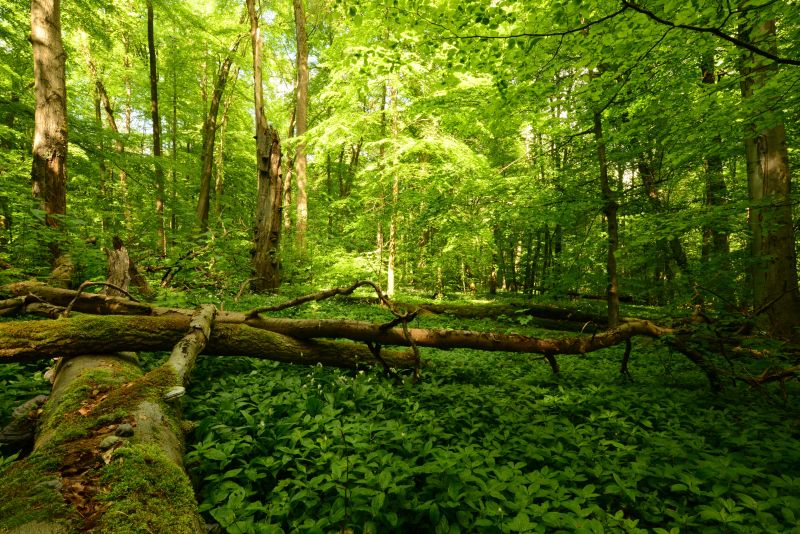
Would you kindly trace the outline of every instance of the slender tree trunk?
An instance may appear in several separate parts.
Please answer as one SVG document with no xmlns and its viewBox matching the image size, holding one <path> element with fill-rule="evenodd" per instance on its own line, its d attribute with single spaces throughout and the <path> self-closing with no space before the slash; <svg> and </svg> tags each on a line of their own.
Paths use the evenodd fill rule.
<svg viewBox="0 0 800 534">
<path fill-rule="evenodd" d="M 262 65 L 261 56 L 261 37 L 254 0 L 247 0 L 247 6 L 250 23 L 253 53 L 254 93 L 258 172 L 258 187 L 254 241 L 253 263 L 255 274 L 252 286 L 255 291 L 273 290 L 280 286 L 280 274 L 279 245 L 281 224 L 282 190 L 280 179 L 280 163 L 281 159 L 280 140 L 277 131 L 268 123 L 263 111 Z"/>
<path fill-rule="evenodd" d="M 153 140 L 153 152 L 155 167 L 154 175 L 156 188 L 156 209 L 158 244 L 159 252 L 162 257 L 166 256 L 167 250 L 164 223 L 164 175 L 162 165 L 161 128 L 158 104 L 158 81 L 154 32 L 154 16 L 152 0 L 147 0 L 147 22 L 149 67 Z"/>
<path fill-rule="evenodd" d="M 171 154 L 172 166 L 170 180 L 170 198 L 171 202 L 170 219 L 169 226 L 173 236 L 177 226 L 177 216 L 176 212 L 177 198 L 177 175 L 178 153 L 178 129 L 177 112 L 178 108 L 177 85 L 177 62 L 175 58 L 176 50 L 173 44 L 172 77 L 172 102 L 171 125 L 171 134 L 172 138 L 171 145 Z"/>
<path fill-rule="evenodd" d="M 301 136 L 305 134 L 307 129 L 308 93 L 309 74 L 308 69 L 308 46 L 306 28 L 306 19 L 302 0 L 293 0 L 296 31 L 297 54 L 296 58 L 297 74 L 296 113 L 296 135 Z M 297 208 L 297 216 L 295 237 L 299 253 L 304 254 L 308 215 L 307 180 L 307 160 L 305 143 L 301 142 L 297 146 L 295 156 L 295 170 L 297 190 L 296 198 Z"/>
<path fill-rule="evenodd" d="M 208 228 L 208 221 L 210 206 L 211 180 L 213 171 L 214 151 L 217 128 L 218 113 L 223 94 L 228 78 L 234 55 L 243 37 L 238 35 L 219 67 L 215 77 L 213 90 L 210 105 L 203 129 L 203 143 L 201 155 L 201 165 L 200 188 L 196 213 L 196 218 L 201 232 L 205 232 Z"/>
<path fill-rule="evenodd" d="M 131 62 L 129 52 L 129 38 L 123 33 L 122 40 L 124 50 L 123 63 L 123 82 L 125 90 L 124 119 L 125 134 L 129 136 L 131 132 L 132 118 L 132 87 L 130 78 Z M 125 169 L 124 159 L 119 174 L 119 188 L 123 211 L 123 217 L 126 227 L 130 229 L 131 223 L 131 212 L 128 195 L 127 180 L 127 173 Z"/>
<path fill-rule="evenodd" d="M 387 279 L 387 295 L 391 297 L 395 292 L 395 269 L 397 250 L 397 231 L 398 213 L 399 187 L 399 174 L 396 169 L 396 165 L 393 165 L 394 169 L 392 183 L 391 214 L 389 231 L 388 254 Z M 393 87 L 389 87 L 389 93 L 390 105 L 392 116 L 392 136 L 393 140 L 397 140 L 398 131 L 396 101 L 397 99 L 397 90 Z"/>
<path fill-rule="evenodd" d="M 601 112 L 597 111 L 593 115 L 594 126 L 593 130 L 597 148 L 600 176 L 601 193 L 604 204 L 603 212 L 607 221 L 608 245 L 606 266 L 608 279 L 607 294 L 608 320 L 609 327 L 614 328 L 619 322 L 619 298 L 617 272 L 616 255 L 618 247 L 618 222 L 617 217 L 618 205 L 610 188 L 605 143 L 603 138 L 602 119 Z"/>
<path fill-rule="evenodd" d="M 721 156 L 716 153 L 711 153 L 705 159 L 705 203 L 710 209 L 727 203 L 727 188 L 723 174 L 723 164 Z M 726 260 L 730 250 L 727 230 L 720 229 L 718 224 L 715 222 L 704 226 L 703 231 L 702 258 L 707 262 L 712 255 L 724 256 Z M 703 59 L 702 66 L 702 84 L 712 85 L 716 83 L 716 76 L 713 54 L 708 54 Z M 721 144 L 721 138 L 718 134 L 715 138 L 716 144 Z"/>
<path fill-rule="evenodd" d="M 216 205 L 215 209 L 217 216 L 221 216 L 223 209 L 223 205 L 222 201 L 224 190 L 224 167 L 225 145 L 227 133 L 227 127 L 230 107 L 234 99 L 234 94 L 233 87 L 224 106 L 222 121 L 220 129 L 220 138 L 217 149 L 216 161 L 215 166 L 216 170 L 215 181 L 215 201 Z M 233 80 L 234 88 L 238 77 L 238 69 L 234 70 Z"/>
<path fill-rule="evenodd" d="M 291 185 L 295 160 L 291 152 L 287 150 L 287 161 L 285 165 L 285 172 L 283 182 L 283 191 L 282 195 L 283 209 L 283 227 L 284 235 L 288 235 L 292 227 L 291 213 L 292 195 L 292 189 Z M 291 138 L 295 136 L 296 107 L 294 108 L 292 114 L 289 125 L 288 133 L 288 137 Z"/>
<path fill-rule="evenodd" d="M 33 196 L 41 200 L 47 226 L 55 228 L 63 226 L 60 218 L 66 214 L 66 168 L 68 144 L 68 135 L 66 109 L 65 54 L 61 37 L 60 14 L 60 0 L 33 0 L 31 6 L 31 41 L 33 49 L 34 69 L 35 107 L 33 149 L 33 160 L 31 174 Z M 49 244 L 54 260 L 59 254 L 58 243 L 53 242 Z"/>
<path fill-rule="evenodd" d="M 800 324 L 800 297 L 796 267 L 795 240 L 792 215 L 791 180 L 784 123 L 780 122 L 764 127 L 753 125 L 750 136 L 745 139 L 749 193 L 751 202 L 749 221 L 752 234 L 751 253 L 753 264 L 752 276 L 753 296 L 753 307 L 762 323 L 774 335 L 786 338 L 800 337 L 796 329 Z M 742 69 L 742 94 L 745 99 L 756 98 L 775 70 L 751 54 Z M 745 38 L 774 51 L 777 47 L 775 19 L 751 25 L 745 32 Z M 768 110 L 780 117 L 780 107 Z"/>
</svg>

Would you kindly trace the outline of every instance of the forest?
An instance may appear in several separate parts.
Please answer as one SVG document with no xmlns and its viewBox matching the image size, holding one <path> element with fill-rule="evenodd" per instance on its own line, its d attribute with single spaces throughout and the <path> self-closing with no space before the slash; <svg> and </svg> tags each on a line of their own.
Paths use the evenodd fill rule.
<svg viewBox="0 0 800 534">
<path fill-rule="evenodd" d="M 586 532 L 800 532 L 800 296 L 797 261 L 800 197 L 790 182 L 800 163 L 800 4 L 795 0 L 539 0 L 172 0 L 0 1 L 0 533 L 181 533 Z"/>
</svg>

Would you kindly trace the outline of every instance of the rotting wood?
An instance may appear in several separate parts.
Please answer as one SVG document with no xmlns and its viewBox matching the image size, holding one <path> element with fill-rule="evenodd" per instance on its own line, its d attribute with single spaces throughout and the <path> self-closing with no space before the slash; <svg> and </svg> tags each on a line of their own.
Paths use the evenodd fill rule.
<svg viewBox="0 0 800 534">
<path fill-rule="evenodd" d="M 217 311 L 213 305 L 201 305 L 191 317 L 189 326 L 190 330 L 174 347 L 166 364 L 173 368 L 179 380 L 179 385 L 187 385 L 198 354 L 205 348 L 211 336 L 211 331 Z"/>
</svg>

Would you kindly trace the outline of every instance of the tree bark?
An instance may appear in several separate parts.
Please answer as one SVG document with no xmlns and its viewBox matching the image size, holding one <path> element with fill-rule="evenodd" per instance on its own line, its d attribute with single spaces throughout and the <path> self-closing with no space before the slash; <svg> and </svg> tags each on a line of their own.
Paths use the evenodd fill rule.
<svg viewBox="0 0 800 534">
<path fill-rule="evenodd" d="M 211 181 L 213 168 L 215 144 L 219 109 L 223 94 L 228 78 L 234 56 L 243 36 L 238 36 L 231 46 L 219 67 L 216 74 L 209 110 L 203 126 L 203 143 L 201 155 L 201 165 L 200 188 L 196 213 L 196 217 L 201 232 L 205 232 L 208 228 L 208 220 L 210 208 Z"/>
<path fill-rule="evenodd" d="M 33 51 L 34 66 L 35 114 L 34 119 L 33 160 L 31 174 L 33 196 L 40 199 L 45 213 L 45 221 L 48 226 L 56 228 L 62 225 L 60 218 L 66 214 L 66 170 L 68 143 L 68 134 L 66 110 L 65 55 L 61 37 L 60 12 L 60 0 L 33 0 L 31 6 L 31 40 Z M 54 258 L 58 256 L 58 245 L 51 242 L 50 247 Z"/>
<path fill-rule="evenodd" d="M 597 146 L 597 150 L 600 173 L 601 192 L 604 205 L 603 212 L 607 221 L 608 242 L 606 267 L 608 279 L 607 293 L 608 325 L 613 328 L 619 323 L 619 306 L 620 306 L 617 274 L 616 255 L 619 241 L 618 234 L 618 222 L 617 218 L 618 204 L 610 187 L 608 173 L 605 143 L 603 139 L 602 118 L 601 112 L 597 111 L 593 114 L 594 122 L 594 135 Z"/>
<path fill-rule="evenodd" d="M 279 246 L 281 225 L 282 191 L 280 180 L 280 167 L 281 157 L 280 140 L 277 130 L 270 125 L 264 115 L 263 106 L 262 66 L 261 53 L 261 37 L 258 17 L 253 0 L 246 0 L 250 24 L 253 54 L 254 92 L 258 176 L 258 187 L 254 237 L 253 263 L 255 274 L 252 286 L 254 291 L 276 290 L 280 284 L 280 269 Z"/>
<path fill-rule="evenodd" d="M 792 215 L 791 180 L 784 122 L 778 122 L 761 126 L 751 125 L 751 134 L 745 141 L 749 195 L 750 199 L 749 222 L 752 235 L 751 243 L 753 307 L 759 321 L 772 334 L 779 337 L 797 339 L 800 335 L 796 329 L 800 324 L 800 297 L 796 267 L 795 240 Z M 773 68 L 751 54 L 742 68 L 742 95 L 745 100 L 754 99 L 772 75 Z M 777 50 L 775 19 L 753 24 L 745 30 L 745 37 L 752 43 L 765 44 L 771 50 Z M 779 107 L 768 111 L 780 115 Z"/>
<path fill-rule="evenodd" d="M 156 188 L 156 207 L 158 246 L 160 255 L 166 258 L 167 251 L 166 236 L 164 222 L 164 174 L 162 164 L 161 128 L 158 103 L 158 85 L 157 64 L 154 33 L 154 16 L 152 0 L 147 0 L 147 29 L 148 49 L 152 123 L 153 137 L 153 152 L 155 168 L 154 177 Z"/>
<path fill-rule="evenodd" d="M 303 5 L 303 0 L 293 0 L 296 35 L 297 52 L 296 56 L 297 78 L 296 105 L 296 136 L 302 136 L 306 133 L 307 127 L 309 74 L 308 69 L 308 47 L 306 27 L 306 18 Z M 297 215 L 295 237 L 300 254 L 304 254 L 307 228 L 308 212 L 308 199 L 306 190 L 307 182 L 307 162 L 305 142 L 301 141 L 297 146 L 295 156 L 295 176 L 297 188 L 296 200 L 297 206 Z"/>
<path fill-rule="evenodd" d="M 54 320 L 0 322 L 0 363 L 34 361 L 59 355 L 74 356 L 85 354 L 102 354 L 123 351 L 170 351 L 190 327 L 191 310 L 163 316 L 106 316 L 84 315 Z M 232 317 L 221 312 L 218 316 L 212 335 L 203 354 L 223 356 L 247 356 L 295 364 L 310 365 L 319 364 L 347 368 L 380 364 L 364 344 L 302 340 L 244 324 L 244 315 L 239 313 L 240 324 L 228 323 Z M 413 368 L 415 362 L 412 354 L 404 352 L 382 351 L 381 356 L 391 368 Z M 259 320 L 252 320 L 253 324 L 259 324 Z"/>
</svg>

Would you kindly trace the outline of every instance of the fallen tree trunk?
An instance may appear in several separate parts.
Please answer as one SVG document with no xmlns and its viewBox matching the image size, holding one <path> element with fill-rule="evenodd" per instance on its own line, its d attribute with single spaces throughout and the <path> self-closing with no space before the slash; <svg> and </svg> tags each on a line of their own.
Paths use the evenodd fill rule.
<svg viewBox="0 0 800 534">
<path fill-rule="evenodd" d="M 173 402 L 175 389 L 182 393 L 195 357 L 203 348 L 211 331 L 215 309 L 209 305 L 200 307 L 192 316 L 188 333 L 180 339 L 166 363 L 143 375 L 134 354 L 126 353 L 111 355 L 84 355 L 61 359 L 51 393 L 40 418 L 33 453 L 4 472 L 0 492 L 0 531 L 56 533 L 82 531 L 115 532 L 132 528 L 146 532 L 200 533 L 206 530 L 198 511 L 191 483 L 183 468 L 183 441 L 180 413 Z M 37 321 L 43 323 L 70 323 L 67 329 L 76 327 L 78 320 Z"/>
<path fill-rule="evenodd" d="M 658 337 L 681 334 L 678 330 L 661 327 L 645 320 L 629 320 L 616 328 L 600 333 L 558 338 L 537 338 L 519 335 L 460 330 L 405 328 L 392 327 L 397 321 L 384 325 L 345 320 L 294 320 L 263 317 L 258 314 L 264 311 L 284 309 L 289 306 L 339 295 L 346 295 L 362 285 L 369 285 L 380 291 L 372 282 L 359 282 L 348 288 L 337 288 L 298 298 L 286 303 L 245 312 L 220 312 L 216 319 L 217 328 L 221 330 L 227 325 L 250 329 L 225 331 L 231 341 L 226 343 L 215 334 L 208 346 L 208 353 L 223 354 L 256 355 L 271 351 L 278 355 L 274 359 L 296 363 L 319 363 L 349 367 L 353 358 L 357 362 L 383 363 L 386 368 L 413 368 L 411 354 L 396 358 L 388 353 L 386 358 L 376 358 L 371 351 L 358 346 L 356 358 L 346 357 L 338 345 L 330 356 L 308 356 L 303 348 L 280 351 L 281 343 L 301 343 L 297 338 L 345 338 L 370 344 L 430 347 L 443 349 L 468 348 L 479 350 L 543 354 L 554 371 L 559 372 L 554 356 L 562 354 L 584 354 L 626 342 L 636 336 Z M 192 310 L 157 307 L 117 297 L 87 294 L 30 283 L 21 283 L 4 287 L 5 296 L 15 296 L 5 301 L 9 306 L 29 309 L 41 301 L 89 313 L 136 314 L 165 319 L 182 320 L 172 333 L 185 329 Z M 713 389 L 720 389 L 720 380 L 716 368 L 707 362 L 701 353 L 682 343 L 671 343 L 673 347 L 683 353 L 706 374 Z M 4 358 L 2 348 L 10 349 L 5 358 L 23 358 L 28 350 L 34 359 L 43 355 L 22 341 L 16 345 L 4 343 L 0 336 L 0 362 Z M 263 333 L 286 334 L 278 343 Z M 152 336 L 146 343 L 158 344 L 158 336 Z M 170 337 L 159 346 L 172 343 L 174 338 Z M 129 323 L 134 329 L 141 320 Z M 138 348 L 137 350 L 166 350 L 151 348 Z M 623 373 L 628 369 L 623 359 Z"/>
<path fill-rule="evenodd" d="M 173 314 L 166 316 L 103 316 L 83 315 L 52 320 L 0 322 L 0 362 L 16 362 L 33 361 L 45 358 L 86 354 L 102 354 L 120 351 L 169 351 L 189 328 L 191 314 Z M 227 356 L 248 356 L 296 364 L 319 364 L 350 368 L 380 363 L 365 345 L 324 341 L 305 341 L 242 324 L 220 324 L 224 313 L 220 313 L 204 354 Z M 414 357 L 409 353 L 385 351 L 380 356 L 391 368 L 410 368 L 414 366 Z"/>
</svg>

